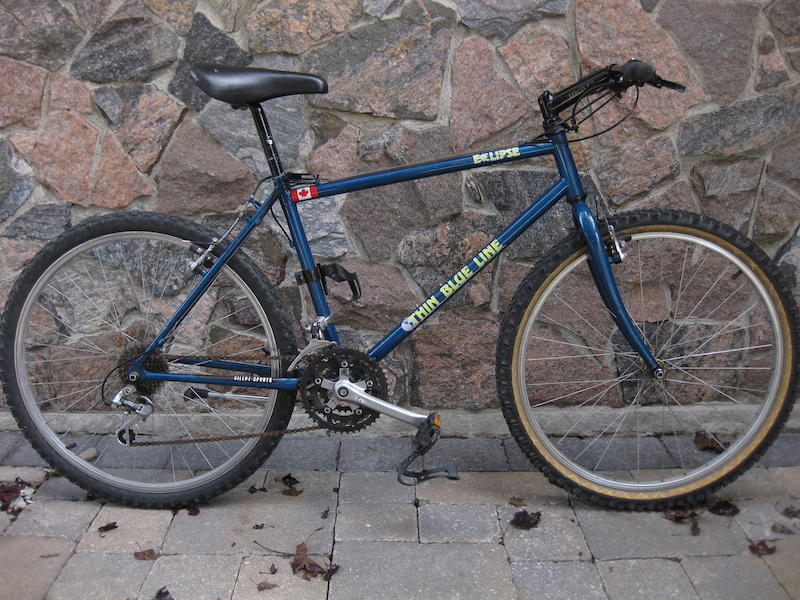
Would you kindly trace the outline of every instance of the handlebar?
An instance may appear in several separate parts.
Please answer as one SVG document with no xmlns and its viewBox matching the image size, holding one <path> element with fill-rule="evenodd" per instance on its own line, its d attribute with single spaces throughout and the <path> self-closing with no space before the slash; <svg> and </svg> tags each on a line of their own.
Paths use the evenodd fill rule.
<svg viewBox="0 0 800 600">
<path fill-rule="evenodd" d="M 539 97 L 538 101 L 545 121 L 558 119 L 558 115 L 566 109 L 576 104 L 590 93 L 601 93 L 608 90 L 619 95 L 632 86 L 640 87 L 646 84 L 659 88 L 663 87 L 683 92 L 687 89 L 681 84 L 663 79 L 657 75 L 653 66 L 643 61 L 632 59 L 621 65 L 612 64 L 602 69 L 597 70 L 582 78 L 574 84 L 554 94 L 546 92 Z"/>
</svg>

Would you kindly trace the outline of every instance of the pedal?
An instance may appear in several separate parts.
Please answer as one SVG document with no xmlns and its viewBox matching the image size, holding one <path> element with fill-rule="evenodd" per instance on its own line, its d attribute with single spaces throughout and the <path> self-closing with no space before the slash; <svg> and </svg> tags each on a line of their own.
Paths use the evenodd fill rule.
<svg viewBox="0 0 800 600">
<path fill-rule="evenodd" d="M 425 455 L 441 437 L 440 416 L 436 413 L 431 413 L 420 425 L 417 432 L 412 439 L 412 453 L 397 466 L 398 482 L 404 485 L 413 486 L 428 480 L 440 477 L 446 477 L 452 480 L 460 480 L 456 465 L 451 465 L 444 467 L 415 471 L 409 470 L 410 465 L 417 459 Z"/>
</svg>

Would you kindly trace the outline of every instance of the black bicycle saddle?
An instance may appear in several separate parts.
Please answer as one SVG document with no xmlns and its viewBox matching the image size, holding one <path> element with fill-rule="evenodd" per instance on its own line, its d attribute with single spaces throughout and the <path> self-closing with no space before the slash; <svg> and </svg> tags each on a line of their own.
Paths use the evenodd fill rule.
<svg viewBox="0 0 800 600">
<path fill-rule="evenodd" d="M 297 94 L 319 94 L 328 92 L 328 84 L 324 79 L 318 76 L 304 73 L 283 71 L 262 68 L 242 67 L 205 63 L 192 65 L 190 72 L 193 79 L 200 89 L 213 98 L 235 105 L 243 105 L 256 104 L 274 98 Z"/>
</svg>

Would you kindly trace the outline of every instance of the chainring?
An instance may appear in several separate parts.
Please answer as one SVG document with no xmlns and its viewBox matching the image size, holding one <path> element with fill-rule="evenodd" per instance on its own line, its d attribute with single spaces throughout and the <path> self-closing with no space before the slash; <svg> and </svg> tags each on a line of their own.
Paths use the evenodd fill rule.
<svg viewBox="0 0 800 600">
<path fill-rule="evenodd" d="M 305 409 L 312 418 L 326 428 L 338 432 L 349 433 L 363 429 L 375 421 L 380 414 L 372 410 L 341 401 L 333 395 L 332 391 L 323 387 L 323 381 L 336 382 L 345 377 L 352 383 L 363 385 L 363 389 L 373 396 L 382 399 L 386 399 L 388 386 L 384 373 L 378 363 L 362 352 L 348 349 L 330 348 L 323 351 L 309 363 L 301 378 L 300 387 L 300 398 Z"/>
</svg>

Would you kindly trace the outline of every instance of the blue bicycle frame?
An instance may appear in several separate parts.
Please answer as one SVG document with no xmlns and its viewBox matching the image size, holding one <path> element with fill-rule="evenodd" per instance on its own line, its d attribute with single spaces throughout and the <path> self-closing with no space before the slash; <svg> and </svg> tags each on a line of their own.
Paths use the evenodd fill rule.
<svg viewBox="0 0 800 600">
<path fill-rule="evenodd" d="M 439 175 L 543 156 L 554 156 L 560 177 L 542 196 L 531 205 L 369 351 L 369 356 L 378 361 L 384 358 L 477 274 L 495 259 L 524 232 L 560 200 L 565 199 L 571 204 L 575 221 L 587 242 L 590 269 L 602 299 L 623 334 L 651 374 L 658 376 L 662 370 L 642 338 L 624 306 L 614 279 L 601 228 L 585 201 L 585 194 L 565 134 L 557 134 L 546 142 L 521 144 L 515 147 L 391 169 L 298 188 L 285 173 L 280 172 L 272 179 L 276 187 L 264 202 L 250 201 L 258 208 L 214 264 L 204 272 L 200 282 L 129 372 L 142 379 L 273 389 L 297 390 L 300 379 L 289 377 L 274 377 L 270 366 L 219 360 L 196 360 L 204 366 L 251 374 L 239 381 L 233 378 L 145 371 L 144 362 L 149 353 L 163 346 L 175 328 L 207 290 L 229 257 L 241 247 L 250 234 L 277 202 L 283 207 L 302 270 L 311 270 L 316 266 L 297 206 L 300 202 Z M 317 318 L 325 324 L 324 337 L 335 343 L 339 342 L 322 282 L 316 279 L 307 283 Z M 190 364 L 192 360 L 180 359 L 183 364 Z"/>
</svg>

